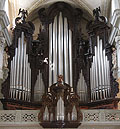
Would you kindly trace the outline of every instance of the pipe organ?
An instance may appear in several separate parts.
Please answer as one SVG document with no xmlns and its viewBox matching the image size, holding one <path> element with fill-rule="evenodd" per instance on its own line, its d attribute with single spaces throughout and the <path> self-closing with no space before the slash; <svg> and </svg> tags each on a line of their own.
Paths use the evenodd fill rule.
<svg viewBox="0 0 120 129">
<path fill-rule="evenodd" d="M 19 37 L 18 42 L 18 47 L 16 47 L 15 51 L 15 55 L 11 61 L 10 78 L 10 97 L 14 99 L 24 100 L 26 101 L 30 101 L 31 91 L 31 72 L 30 63 L 28 61 L 28 54 L 26 52 L 26 43 L 24 37 L 24 32 L 22 32 L 21 35 L 21 37 Z"/>
<path fill-rule="evenodd" d="M 72 86 L 72 32 L 69 28 L 69 25 L 66 17 L 63 17 L 62 12 L 60 12 L 58 16 L 55 16 L 54 21 L 53 23 L 49 24 L 49 86 L 57 82 L 57 76 L 60 75 L 64 75 L 64 79 L 65 83 L 70 84 L 68 85 Z"/>
<path fill-rule="evenodd" d="M 16 26 L 13 31 L 13 43 L 9 48 L 8 53 L 10 56 L 8 65 L 9 71 L 7 79 L 3 82 L 2 87 L 2 91 L 4 98 L 0 100 L 3 103 L 4 109 L 41 109 L 40 119 L 43 121 L 69 120 L 71 121 L 80 120 L 80 117 L 78 113 L 80 108 L 90 109 L 99 108 L 117 108 L 118 98 L 115 98 L 118 92 L 118 84 L 112 75 L 112 46 L 108 42 L 108 32 L 109 28 L 107 25 L 106 18 L 100 15 L 100 9 L 93 10 L 93 15 L 95 16 L 95 20 L 93 21 L 86 20 L 85 25 L 87 22 L 86 28 L 88 35 L 83 30 L 85 27 L 82 26 L 82 21 L 85 21 L 84 13 L 81 9 L 63 2 L 57 2 L 47 7 L 39 9 L 38 14 L 40 21 L 41 25 L 40 31 L 36 40 L 33 40 L 33 35 L 35 28 L 32 22 L 26 20 L 27 15 L 27 11 L 23 10 L 19 10 L 19 14 L 22 16 L 15 19 Z M 46 127 L 48 124 L 42 124 Z"/>
</svg>

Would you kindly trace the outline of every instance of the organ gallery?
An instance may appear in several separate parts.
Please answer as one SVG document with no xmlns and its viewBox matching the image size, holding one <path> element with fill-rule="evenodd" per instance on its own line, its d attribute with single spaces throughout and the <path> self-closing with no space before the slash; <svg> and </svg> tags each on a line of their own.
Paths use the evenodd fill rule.
<svg viewBox="0 0 120 129">
<path fill-rule="evenodd" d="M 15 20 L 16 25 L 13 31 L 13 38 L 12 45 L 8 48 L 8 52 L 10 56 L 8 63 L 9 72 L 6 80 L 2 85 L 2 92 L 5 98 L 1 99 L 2 104 L 3 102 L 4 109 L 40 109 L 39 119 L 43 122 L 41 126 L 46 127 L 45 121 L 75 121 L 70 123 L 71 127 L 77 127 L 73 124 L 76 120 L 78 126 L 82 117 L 79 109 L 102 109 L 100 108 L 109 109 L 113 109 L 117 108 L 118 98 L 115 98 L 118 92 L 118 84 L 113 77 L 112 70 L 112 46 L 108 43 L 109 29 L 106 18 L 100 14 L 100 7 L 93 10 L 94 19 L 86 19 L 84 16 L 84 11 L 79 8 L 63 2 L 58 2 L 46 7 L 41 8 L 37 11 L 41 24 L 39 33 L 37 39 L 33 39 L 33 35 L 35 30 L 34 24 L 30 21 L 26 10 L 19 9 L 19 16 Z M 86 29 L 87 37 L 83 33 L 83 28 L 82 23 L 83 19 L 86 20 Z M 64 127 L 62 126 L 68 124 L 58 123 L 59 127 Z M 56 127 L 58 126 L 53 124 L 51 127 Z"/>
</svg>

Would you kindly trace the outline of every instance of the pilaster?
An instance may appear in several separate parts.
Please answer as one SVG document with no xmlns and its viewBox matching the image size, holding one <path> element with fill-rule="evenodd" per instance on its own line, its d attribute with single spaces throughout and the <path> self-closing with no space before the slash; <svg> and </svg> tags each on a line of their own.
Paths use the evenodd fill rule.
<svg viewBox="0 0 120 129">
<path fill-rule="evenodd" d="M 5 61 L 4 57 L 4 53 L 5 53 L 4 49 L 6 45 L 10 46 L 11 42 L 10 36 L 8 32 L 7 26 L 9 25 L 9 20 L 7 15 L 5 11 L 4 10 L 0 10 L 0 100 L 3 96 L 1 92 L 1 85 L 4 80 L 6 77 L 4 77 L 8 75 L 7 74 L 3 72 L 7 70 L 6 69 L 4 66 L 4 59 Z M 4 8 L 4 4 L 3 4 L 5 0 L 1 0 L 0 3 L 0 5 L 3 5 L 3 7 L 1 8 L 0 9 L 2 9 Z M 4 109 L 2 107 L 1 101 L 0 104 L 0 109 Z"/>
<path fill-rule="evenodd" d="M 120 98 L 120 35 L 115 37 L 116 49 L 116 54 L 117 60 L 116 58 L 117 63 L 116 61 L 117 65 L 116 68 L 117 66 L 117 80 L 119 84 L 119 93 L 117 94 L 117 98 Z M 120 109 L 120 101 L 118 104 L 118 109 Z"/>
<path fill-rule="evenodd" d="M 4 37 L 0 36 L 0 79 L 3 79 L 3 55 L 4 49 L 5 41 Z"/>
<path fill-rule="evenodd" d="M 119 79 L 120 77 L 120 36 L 116 36 L 115 40 L 116 44 L 116 46 L 117 52 L 116 50 L 117 56 L 116 54 L 117 58 L 117 79 Z"/>
</svg>

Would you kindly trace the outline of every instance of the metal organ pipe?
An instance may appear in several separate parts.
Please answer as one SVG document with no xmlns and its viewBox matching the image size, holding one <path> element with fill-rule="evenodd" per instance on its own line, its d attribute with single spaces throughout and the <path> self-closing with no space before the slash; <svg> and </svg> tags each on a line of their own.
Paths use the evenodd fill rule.
<svg viewBox="0 0 120 129">
<path fill-rule="evenodd" d="M 69 83 L 69 77 L 68 70 L 69 66 L 68 59 L 69 58 L 68 53 L 68 29 L 67 18 L 64 18 L 64 50 L 67 50 L 65 51 L 64 52 L 64 57 L 65 71 L 65 75 L 64 73 L 65 77 L 64 76 L 65 80 L 65 81 L 68 85 Z"/>
<path fill-rule="evenodd" d="M 109 62 L 106 55 L 105 54 L 105 49 L 102 48 L 102 40 L 98 38 L 100 37 L 98 35 L 97 37 L 97 46 L 95 46 L 95 56 L 93 56 L 93 60 L 92 65 L 90 69 L 90 76 L 91 92 L 92 92 L 91 95 L 91 101 L 95 101 L 100 99 L 104 99 L 108 97 L 110 97 L 110 71 Z"/>
<path fill-rule="evenodd" d="M 45 89 L 42 77 L 42 73 L 40 71 L 39 69 L 39 71 L 35 85 L 34 92 L 34 97 L 35 101 L 40 101 L 42 97 L 43 93 L 44 95 Z"/>
<path fill-rule="evenodd" d="M 56 83 L 57 81 L 57 66 L 56 68 L 57 64 L 57 17 L 55 17 L 53 27 L 53 83 Z M 61 56 L 62 56 L 62 55 L 61 54 Z"/>
<path fill-rule="evenodd" d="M 16 82 L 16 86 L 18 89 L 19 81 L 19 71 L 20 59 L 20 47 L 21 41 L 20 43 L 21 39 L 19 37 L 18 42 L 18 47 L 17 60 L 17 73 Z"/>
<path fill-rule="evenodd" d="M 11 66 L 10 79 L 10 89 L 11 89 L 9 93 L 11 98 L 12 98 L 13 90 L 13 86 L 12 77 L 13 73 L 12 75 L 13 71 L 13 68 L 12 67 L 13 61 L 11 61 Z"/>
<path fill-rule="evenodd" d="M 80 76 L 80 77 L 78 81 L 77 88 L 77 93 L 80 97 L 80 101 L 85 102 L 87 101 L 87 87 L 83 74 L 82 70 L 81 69 Z"/>
<path fill-rule="evenodd" d="M 59 29 L 58 42 L 58 48 L 59 46 L 58 51 L 58 67 L 59 65 L 58 73 L 59 75 L 63 75 L 63 21 L 62 14 L 60 11 L 59 22 Z"/>
<path fill-rule="evenodd" d="M 25 84 L 26 76 L 26 41 L 24 44 L 24 58 L 23 67 L 24 65 L 23 72 L 24 70 L 23 75 L 23 100 L 25 100 L 25 93 L 26 95 L 25 90 L 25 86 L 26 82 Z"/>
<path fill-rule="evenodd" d="M 99 79 L 98 70 L 98 54 L 97 53 L 98 49 L 95 45 L 95 56 L 96 54 L 95 59 L 95 69 L 96 73 L 95 71 L 96 79 L 96 87 L 95 85 L 96 89 L 94 89 L 95 95 L 96 93 L 96 98 L 99 99 L 99 91 L 98 93 L 99 88 L 98 85 L 99 81 L 98 77 Z M 94 67 L 93 68 L 94 70 Z"/>
<path fill-rule="evenodd" d="M 28 100 L 29 102 L 30 98 L 31 84 L 31 72 L 30 63 L 28 61 L 28 54 L 26 52 L 26 42 L 24 42 L 24 31 L 23 33 L 22 31 L 20 39 L 19 37 L 18 40 L 18 46 L 15 50 L 15 56 L 14 56 L 12 61 L 11 62 L 11 70 L 10 79 L 11 77 L 10 84 L 10 88 L 11 98 L 22 100 Z"/>
<path fill-rule="evenodd" d="M 53 63 L 52 62 L 52 22 L 49 26 L 49 86 L 53 85 L 52 84 L 52 69 L 53 71 L 52 67 Z"/>
<path fill-rule="evenodd" d="M 70 85 L 72 88 L 72 32 L 73 31 L 69 30 L 69 55 L 70 67 Z"/>
<path fill-rule="evenodd" d="M 49 25 L 49 86 L 57 82 L 57 76 L 61 74 L 64 76 L 64 82 L 72 86 L 72 32 L 69 28 L 68 22 L 66 17 L 63 17 L 62 12 L 60 12 L 60 14 L 54 18 L 54 22 L 50 24 Z"/>
</svg>

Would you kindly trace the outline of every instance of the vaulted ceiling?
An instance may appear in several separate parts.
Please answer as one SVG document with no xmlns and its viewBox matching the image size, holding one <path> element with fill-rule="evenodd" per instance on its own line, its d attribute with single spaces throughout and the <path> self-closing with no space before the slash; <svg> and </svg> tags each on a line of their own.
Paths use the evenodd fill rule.
<svg viewBox="0 0 120 129">
<path fill-rule="evenodd" d="M 55 2 L 61 1 L 66 2 L 79 7 L 83 10 L 87 11 L 91 16 L 92 14 L 92 10 L 95 8 L 100 6 L 102 11 L 102 14 L 106 16 L 108 16 L 108 12 L 110 4 L 110 1 L 112 0 L 26 0 L 23 2 L 20 1 L 22 0 L 19 0 L 19 6 L 22 8 L 24 8 L 28 10 L 29 12 L 30 13 L 38 8 L 42 7 L 43 5 L 47 5 L 46 6 L 51 4 Z"/>
</svg>

